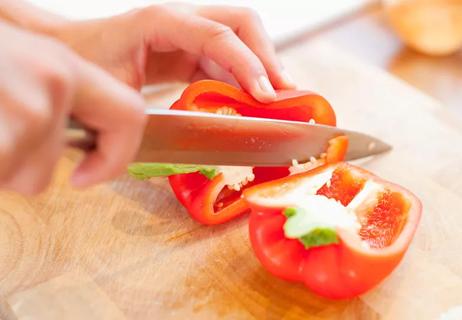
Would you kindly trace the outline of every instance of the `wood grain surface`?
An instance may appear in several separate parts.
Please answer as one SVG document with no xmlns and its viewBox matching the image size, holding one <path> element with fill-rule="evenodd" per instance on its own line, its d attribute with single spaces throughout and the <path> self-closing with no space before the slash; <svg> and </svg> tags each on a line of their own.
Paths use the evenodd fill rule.
<svg viewBox="0 0 462 320">
<path fill-rule="evenodd" d="M 247 235 L 247 216 L 222 226 L 206 227 L 193 222 L 175 199 L 165 180 L 135 181 L 124 175 L 114 181 L 83 191 L 73 190 L 67 183 L 68 175 L 79 159 L 79 155 L 69 150 L 62 159 L 52 185 L 46 193 L 32 199 L 5 192 L 0 193 L 0 317 L 6 319 L 110 319 L 398 319 L 435 319 L 448 310 L 462 304 L 462 258 L 460 254 L 460 239 L 462 232 L 462 125 L 441 104 L 377 69 L 363 65 L 328 43 L 314 42 L 286 52 L 281 57 L 301 88 L 311 89 L 325 96 L 336 109 L 340 126 L 364 131 L 379 136 L 394 146 L 394 150 L 386 155 L 361 161 L 361 165 L 385 178 L 408 187 L 422 199 L 424 207 L 423 218 L 414 242 L 399 268 L 379 287 L 362 297 L 349 301 L 329 301 L 313 295 L 301 285 L 288 283 L 271 276 L 260 265 L 252 253 Z M 156 105 L 166 106 L 180 93 L 178 87 L 148 94 Z"/>
</svg>

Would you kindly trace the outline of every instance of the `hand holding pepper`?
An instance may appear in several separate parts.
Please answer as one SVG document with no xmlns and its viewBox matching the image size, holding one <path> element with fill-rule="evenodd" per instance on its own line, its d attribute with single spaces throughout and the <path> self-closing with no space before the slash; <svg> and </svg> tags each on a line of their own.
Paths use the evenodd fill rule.
<svg viewBox="0 0 462 320">
<path fill-rule="evenodd" d="M 13 0 L 1 0 L 0 5 L 0 17 L 4 15 L 28 28 L 44 32 L 61 40 L 87 59 L 101 66 L 120 80 L 134 87 L 138 88 L 144 84 L 157 83 L 165 81 L 192 81 L 204 78 L 210 78 L 239 84 L 259 101 L 272 101 L 275 97 L 274 89 L 286 89 L 294 86 L 277 58 L 274 48 L 257 14 L 249 8 L 218 6 L 197 6 L 179 3 L 149 6 L 120 15 L 102 19 L 83 21 L 70 21 L 54 17 L 45 22 L 37 17 L 41 15 L 37 9 L 29 10 L 28 19 L 19 19 L 13 14 L 7 15 L 8 10 L 18 9 L 18 4 L 13 4 Z M 27 20 L 27 24 L 20 21 Z"/>
</svg>

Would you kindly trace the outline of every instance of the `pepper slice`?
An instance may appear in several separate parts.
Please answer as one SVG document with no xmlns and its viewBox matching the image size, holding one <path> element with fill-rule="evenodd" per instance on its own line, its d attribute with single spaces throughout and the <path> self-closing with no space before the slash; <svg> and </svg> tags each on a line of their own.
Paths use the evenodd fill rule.
<svg viewBox="0 0 462 320">
<path fill-rule="evenodd" d="M 314 121 L 319 124 L 330 125 L 336 125 L 335 113 L 329 104 L 323 97 L 307 91 L 277 91 L 277 101 L 267 104 L 260 103 L 243 91 L 226 83 L 212 80 L 203 80 L 192 84 L 184 91 L 180 99 L 172 105 L 170 109 L 176 109 L 207 112 L 254 117 L 260 117 L 293 121 Z M 226 180 L 223 174 L 219 174 L 211 180 L 196 172 L 187 174 L 174 175 L 169 177 L 170 184 L 177 198 L 195 220 L 201 223 L 210 225 L 223 223 L 248 211 L 248 206 L 241 197 L 242 191 L 230 190 L 226 187 Z M 258 168 L 253 168 L 254 180 L 246 184 L 243 188 L 287 176 L 290 172 L 287 167 L 267 168 Z M 347 138 L 342 136 L 333 139 L 328 147 L 326 158 L 319 162 L 321 163 L 341 161 L 344 157 L 347 147 Z"/>
<path fill-rule="evenodd" d="M 401 260 L 413 237 L 421 215 L 421 203 L 412 193 L 397 185 L 383 180 L 360 168 L 344 163 L 338 163 L 317 168 L 308 172 L 268 182 L 245 190 L 244 196 L 252 211 L 250 216 L 249 229 L 252 246 L 259 260 L 268 271 L 279 277 L 290 281 L 301 282 L 318 295 L 333 299 L 343 299 L 355 297 L 373 288 L 392 272 Z M 315 199 L 316 205 L 308 204 Z M 326 205 L 319 204 L 322 199 Z"/>
</svg>

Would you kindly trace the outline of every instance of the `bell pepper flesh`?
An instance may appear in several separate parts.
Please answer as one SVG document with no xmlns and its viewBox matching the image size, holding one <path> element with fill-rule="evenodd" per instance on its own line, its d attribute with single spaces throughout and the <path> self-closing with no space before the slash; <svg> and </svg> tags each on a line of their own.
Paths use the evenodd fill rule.
<svg viewBox="0 0 462 320">
<path fill-rule="evenodd" d="M 173 104 L 170 108 L 185 110 L 209 112 L 220 112 L 225 108 L 233 114 L 252 117 L 262 117 L 276 119 L 307 122 L 313 119 L 316 123 L 335 126 L 336 122 L 334 111 L 326 100 L 320 96 L 306 91 L 278 91 L 278 100 L 269 104 L 262 104 L 243 91 L 226 83 L 212 80 L 203 80 L 191 84 L 183 93 L 180 99 Z M 210 225 L 224 223 L 248 211 L 248 206 L 242 198 L 242 191 L 228 190 L 221 174 L 210 180 L 204 178 L 199 172 L 169 176 L 169 182 L 176 196 L 192 217 L 200 223 Z M 289 175 L 288 167 L 262 168 L 257 167 L 253 169 L 255 180 L 245 185 L 243 189 L 268 181 L 284 177 Z M 336 162 L 342 160 L 346 152 L 348 142 L 346 137 L 340 136 L 332 140 L 326 148 L 326 162 Z"/>
<path fill-rule="evenodd" d="M 325 196 L 329 198 L 333 198 L 341 202 L 345 206 L 349 204 L 354 197 L 360 190 L 363 186 L 365 182 L 365 179 L 359 178 L 353 175 L 353 173 L 347 168 L 339 168 L 334 172 L 330 181 L 329 185 L 324 185 L 318 190 L 316 194 Z"/>
<path fill-rule="evenodd" d="M 249 227 L 250 238 L 255 254 L 265 268 L 273 274 L 286 280 L 304 283 L 311 290 L 319 295 L 333 299 L 343 299 L 352 298 L 364 293 L 379 284 L 398 265 L 409 245 L 415 232 L 421 213 L 421 202 L 411 193 L 400 186 L 387 182 L 360 168 L 344 163 L 338 163 L 317 168 L 308 172 L 268 182 L 245 190 L 244 196 L 252 211 L 250 216 Z M 308 186 L 314 177 L 334 168 L 331 179 L 314 193 L 339 201 L 342 205 L 347 206 L 366 189 L 366 184 L 371 182 L 380 187 L 369 194 L 353 209 L 361 225 L 358 233 L 339 226 L 336 231 L 340 242 L 306 249 L 298 239 L 289 239 L 284 232 L 284 225 L 287 219 L 283 212 L 287 207 L 298 206 L 294 202 L 303 203 L 303 195 L 298 198 L 284 198 L 294 192 L 310 193 Z"/>
</svg>

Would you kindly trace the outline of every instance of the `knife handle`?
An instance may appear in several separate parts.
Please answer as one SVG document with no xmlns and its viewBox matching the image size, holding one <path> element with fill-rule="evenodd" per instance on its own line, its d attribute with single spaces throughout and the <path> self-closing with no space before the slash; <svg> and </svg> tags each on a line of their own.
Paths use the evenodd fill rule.
<svg viewBox="0 0 462 320">
<path fill-rule="evenodd" d="M 65 134 L 66 145 L 70 147 L 79 149 L 85 152 L 90 152 L 96 149 L 97 145 L 97 132 L 85 126 L 75 119 L 71 118 L 68 123 Z"/>
</svg>

